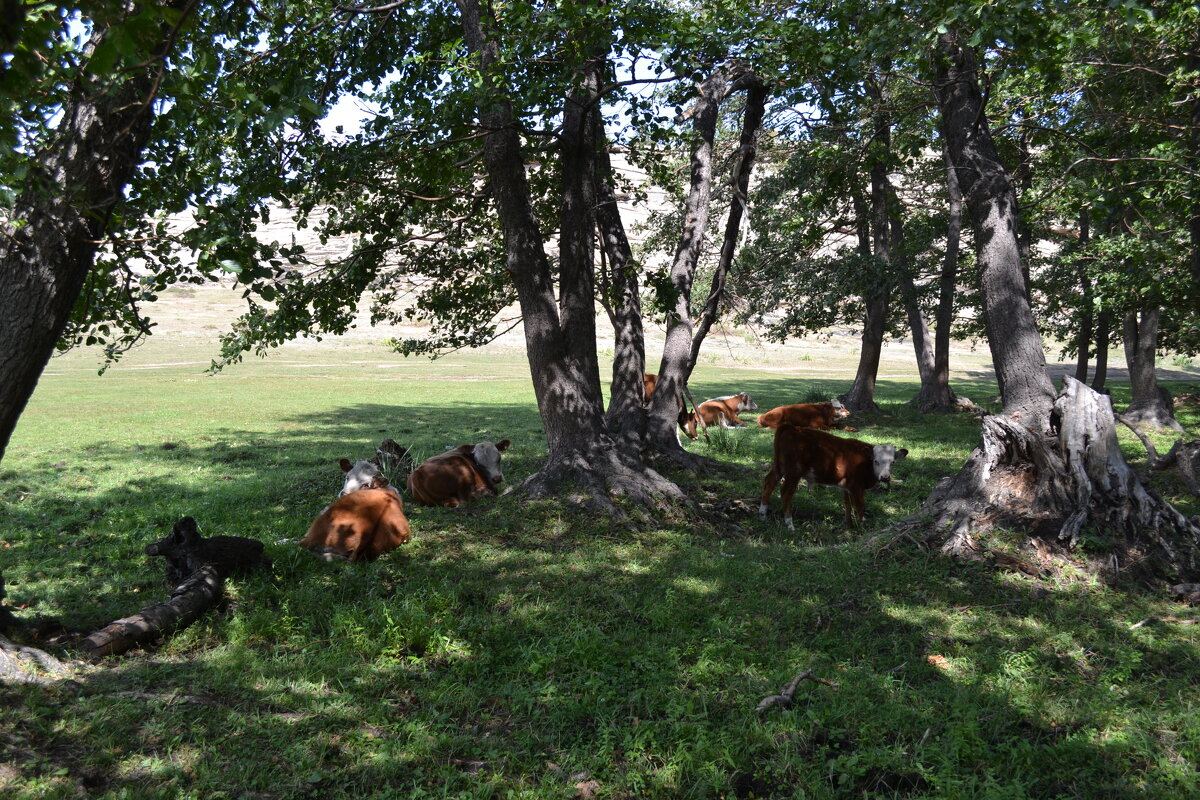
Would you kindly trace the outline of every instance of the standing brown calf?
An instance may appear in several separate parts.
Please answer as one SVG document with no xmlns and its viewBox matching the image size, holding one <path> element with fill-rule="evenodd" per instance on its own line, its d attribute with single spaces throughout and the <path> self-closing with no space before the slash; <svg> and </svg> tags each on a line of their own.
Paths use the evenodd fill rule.
<svg viewBox="0 0 1200 800">
<path fill-rule="evenodd" d="M 769 500 L 776 486 L 782 481 L 781 497 L 785 524 L 789 530 L 794 530 L 791 509 L 792 499 L 799 480 L 803 478 L 809 483 L 841 488 L 844 495 L 846 525 L 852 525 L 852 507 L 860 524 L 865 516 L 865 491 L 882 482 L 890 482 L 893 463 L 907 456 L 907 449 L 897 449 L 892 445 L 873 445 L 854 439 L 842 438 L 817 430 L 782 424 L 776 429 L 772 467 L 765 477 L 759 508 L 759 518 L 765 519 Z"/>
<path fill-rule="evenodd" d="M 759 416 L 757 422 L 759 427 L 775 429 L 784 423 L 799 428 L 829 429 L 836 428 L 853 431 L 857 429 L 837 422 L 850 416 L 850 411 L 838 401 L 827 401 L 819 403 L 803 403 L 777 407 Z"/>
<path fill-rule="evenodd" d="M 374 559 L 410 540 L 410 529 L 399 494 L 385 482 L 385 488 L 360 489 L 341 496 L 316 518 L 299 544 L 321 555 L 345 557 L 352 561 L 358 561 Z"/>
</svg>

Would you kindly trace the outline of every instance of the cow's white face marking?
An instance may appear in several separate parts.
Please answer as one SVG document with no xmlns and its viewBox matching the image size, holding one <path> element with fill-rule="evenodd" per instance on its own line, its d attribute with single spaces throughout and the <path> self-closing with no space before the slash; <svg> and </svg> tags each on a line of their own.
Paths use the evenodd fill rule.
<svg viewBox="0 0 1200 800">
<path fill-rule="evenodd" d="M 504 478 L 500 465 L 501 457 L 501 452 L 507 449 L 509 445 L 509 440 L 504 440 L 499 443 L 483 442 L 474 445 L 472 456 L 477 466 L 487 483 L 492 486 L 503 482 Z"/>
<path fill-rule="evenodd" d="M 830 401 L 832 406 L 834 418 L 847 418 L 851 413 L 841 402 L 836 399 Z"/>
<path fill-rule="evenodd" d="M 897 449 L 892 445 L 874 445 L 873 450 L 873 472 L 880 483 L 890 482 L 893 464 L 897 460 L 905 458 L 907 454 L 907 449 Z"/>
<path fill-rule="evenodd" d="M 738 412 L 758 410 L 758 406 L 752 399 L 748 393 L 743 392 L 739 396 Z"/>
<path fill-rule="evenodd" d="M 371 461 L 357 461 L 352 464 L 346 459 L 342 459 L 340 463 L 343 470 L 346 474 L 344 484 L 339 494 L 340 497 L 361 489 L 384 488 L 390 486 L 387 478 L 383 476 L 379 467 Z"/>
</svg>

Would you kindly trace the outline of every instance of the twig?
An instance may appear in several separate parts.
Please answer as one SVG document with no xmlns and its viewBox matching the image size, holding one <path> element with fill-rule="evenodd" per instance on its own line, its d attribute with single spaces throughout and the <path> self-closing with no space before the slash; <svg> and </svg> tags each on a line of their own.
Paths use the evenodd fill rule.
<svg viewBox="0 0 1200 800">
<path fill-rule="evenodd" d="M 839 690 L 839 685 L 826 679 L 815 676 L 810 668 L 797 675 L 787 687 L 779 694 L 766 697 L 756 706 L 756 712 L 762 714 L 774 706 L 789 707 L 792 703 L 795 692 L 802 681 L 807 680 L 828 686 L 835 690 Z"/>
</svg>

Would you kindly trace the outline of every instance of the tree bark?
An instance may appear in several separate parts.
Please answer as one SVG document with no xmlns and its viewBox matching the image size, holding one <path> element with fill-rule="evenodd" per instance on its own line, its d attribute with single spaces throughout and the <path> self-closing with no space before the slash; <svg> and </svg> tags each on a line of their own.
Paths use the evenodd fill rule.
<svg viewBox="0 0 1200 800">
<path fill-rule="evenodd" d="M 1155 370 L 1157 336 L 1160 314 L 1159 308 L 1127 313 L 1123 321 L 1123 342 L 1131 383 L 1131 403 L 1122 416 L 1132 423 L 1157 428 L 1167 427 L 1182 432 L 1182 427 L 1174 418 L 1169 397 L 1158 385 Z"/>
<path fill-rule="evenodd" d="M 115 75 L 94 75 L 85 67 L 75 79 L 52 142 L 30 162 L 30 172 L 8 218 L 0 224 L 0 340 L 5 344 L 0 354 L 0 458 L 54 348 L 65 327 L 117 206 L 138 164 L 150 132 L 153 115 L 150 107 L 176 31 L 164 29 L 146 64 Z M 93 31 L 94 46 L 119 33 L 120 22 Z M 189 9 L 195 0 L 174 0 L 171 7 Z"/>
<path fill-rule="evenodd" d="M 1195 574 L 1200 529 L 1147 489 L 1125 461 L 1118 446 L 1110 399 L 1065 376 L 1063 392 L 1055 398 L 1046 372 L 1039 337 L 1023 293 L 1015 239 L 1011 186 L 991 144 L 976 80 L 973 56 L 949 32 L 939 39 L 936 90 L 952 158 L 963 183 L 976 234 L 985 307 L 990 310 L 987 333 L 1004 387 L 1005 413 L 984 417 L 981 444 L 956 475 L 942 480 L 928 498 L 922 512 L 901 526 L 925 529 L 927 540 L 949 555 L 978 556 L 988 551 L 982 537 L 997 528 L 1028 533 L 1032 540 L 1074 547 L 1085 524 L 1113 533 L 1113 556 L 1126 564 L 1138 563 L 1173 576 Z M 1001 318 L 1010 322 L 1003 330 L 998 325 Z"/>
<path fill-rule="evenodd" d="M 1019 245 L 1016 198 L 1011 179 L 999 159 L 986 118 L 975 55 L 961 43 L 955 31 L 940 35 L 936 62 L 935 93 L 942 118 L 948 150 L 971 217 L 980 275 L 986 331 L 1003 400 L 1003 412 L 1033 429 L 1046 429 L 1055 394 L 1048 376 L 1040 338 L 1026 291 Z"/>
<path fill-rule="evenodd" d="M 877 113 L 874 134 L 876 145 L 870 168 L 871 202 L 869 214 L 864 210 L 862 200 L 856 200 L 856 210 L 859 223 L 859 248 L 874 255 L 878 279 L 872 282 L 864 297 L 866 309 L 859 360 L 854 382 L 850 390 L 838 398 L 848 409 L 858 412 L 881 413 L 874 399 L 874 394 L 885 329 L 890 310 L 891 278 L 883 275 L 884 264 L 890 269 L 892 261 L 892 233 L 889 209 L 890 197 L 886 157 L 880 154 L 890 150 L 890 123 L 882 113 Z M 882 95 L 875 83 L 869 80 L 868 89 L 877 103 L 882 104 Z M 866 249 L 864 238 L 864 223 L 869 219 L 870 247 Z"/>
</svg>

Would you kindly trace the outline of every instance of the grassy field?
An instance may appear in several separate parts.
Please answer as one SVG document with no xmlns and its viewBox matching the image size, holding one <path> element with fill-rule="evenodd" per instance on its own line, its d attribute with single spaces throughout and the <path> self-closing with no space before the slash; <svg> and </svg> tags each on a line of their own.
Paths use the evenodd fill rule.
<svg viewBox="0 0 1200 800">
<path fill-rule="evenodd" d="M 689 446 L 743 468 L 732 477 L 683 477 L 705 514 L 619 525 L 575 512 L 569 500 L 525 503 L 509 495 L 454 510 L 408 506 L 414 541 L 373 564 L 321 563 L 293 544 L 341 485 L 336 459 L 366 457 L 387 436 L 426 456 L 466 441 L 512 439 L 504 470 L 511 484 L 538 469 L 546 450 L 522 353 L 506 345 L 429 362 L 389 357 L 374 334 L 286 347 L 271 358 L 205 376 L 217 324 L 198 312 L 100 378 L 88 353 L 52 361 L 0 467 L 0 566 L 20 615 L 56 617 L 82 635 L 166 597 L 163 562 L 142 553 L 181 516 L 193 515 L 205 535 L 235 534 L 264 540 L 274 571 L 228 583 L 228 605 L 158 645 L 80 669 L 76 683 L 47 688 L 0 685 L 0 797 L 325 798 L 357 797 L 638 798 L 794 797 L 1181 798 L 1200 795 L 1200 659 L 1195 612 L 1124 580 L 1105 581 L 1069 564 L 1043 580 L 950 561 L 905 547 L 872 552 L 842 526 L 840 496 L 825 490 L 797 494 L 795 534 L 772 519 L 762 524 L 753 513 L 771 444 L 768 430 L 731 431 Z M 916 510 L 938 479 L 957 470 L 979 436 L 970 417 L 922 419 L 903 404 L 917 389 L 898 347 L 885 360 L 878 394 L 888 416 L 855 420 L 862 439 L 906 445 L 896 487 L 868 496 L 868 528 L 882 527 Z M 853 373 L 853 346 L 832 340 L 766 350 L 749 337 L 715 340 L 692 382 L 697 397 L 749 390 L 762 408 L 845 390 Z M 955 387 L 980 403 L 993 395 L 984 353 L 962 349 Z M 836 684 L 801 683 L 792 707 L 757 714 L 756 705 L 806 669 Z M 1200 511 L 1166 476 L 1156 487 L 1190 515 Z M 1174 373 L 1173 392 L 1200 392 L 1200 371 Z M 1180 411 L 1192 436 L 1200 430 L 1200 407 Z M 1104 545 L 1093 537 L 1084 555 L 1100 560 Z M 1145 458 L 1131 438 L 1127 456 Z"/>
</svg>

